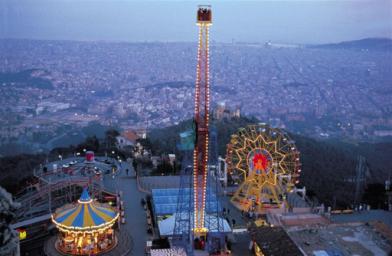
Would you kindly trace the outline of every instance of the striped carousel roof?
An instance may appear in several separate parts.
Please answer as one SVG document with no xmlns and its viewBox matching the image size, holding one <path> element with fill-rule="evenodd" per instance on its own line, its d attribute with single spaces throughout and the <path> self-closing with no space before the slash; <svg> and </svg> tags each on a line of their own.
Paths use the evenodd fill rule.
<svg viewBox="0 0 392 256">
<path fill-rule="evenodd" d="M 55 224 L 60 227 L 66 229 L 87 230 L 110 226 L 113 224 L 118 217 L 118 213 L 117 213 L 112 209 L 108 207 L 98 206 L 90 197 L 87 189 L 85 188 L 82 193 L 77 205 L 71 208 L 59 212 L 54 215 L 52 215 L 52 219 Z"/>
</svg>

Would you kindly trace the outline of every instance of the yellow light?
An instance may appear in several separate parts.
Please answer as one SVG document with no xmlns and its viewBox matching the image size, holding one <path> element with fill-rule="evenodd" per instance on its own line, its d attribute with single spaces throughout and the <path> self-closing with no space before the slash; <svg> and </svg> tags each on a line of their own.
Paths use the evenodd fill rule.
<svg viewBox="0 0 392 256">
<path fill-rule="evenodd" d="M 25 229 L 19 229 L 17 230 L 19 234 L 19 240 L 23 240 L 26 239 L 27 235 L 27 233 Z"/>
</svg>

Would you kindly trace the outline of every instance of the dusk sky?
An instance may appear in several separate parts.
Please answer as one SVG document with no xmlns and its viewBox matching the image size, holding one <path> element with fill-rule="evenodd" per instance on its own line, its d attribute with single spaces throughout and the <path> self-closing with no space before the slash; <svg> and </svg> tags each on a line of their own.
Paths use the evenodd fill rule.
<svg viewBox="0 0 392 256">
<path fill-rule="evenodd" d="M 264 42 L 268 40 L 284 43 L 325 43 L 359 39 L 369 37 L 392 37 L 392 0 L 353 0 L 349 1 L 339 0 L 316 0 L 298 1 L 294 0 L 278 1 L 232 1 L 218 0 L 205 2 L 185 1 L 149 1 L 131 0 L 125 1 L 83 0 L 0 0 L 1 17 L 0 38 L 59 39 L 78 40 L 141 41 L 195 41 L 197 30 L 195 24 L 195 15 L 198 3 L 211 3 L 213 10 L 213 40 L 220 42 L 242 41 L 249 42 Z"/>
</svg>

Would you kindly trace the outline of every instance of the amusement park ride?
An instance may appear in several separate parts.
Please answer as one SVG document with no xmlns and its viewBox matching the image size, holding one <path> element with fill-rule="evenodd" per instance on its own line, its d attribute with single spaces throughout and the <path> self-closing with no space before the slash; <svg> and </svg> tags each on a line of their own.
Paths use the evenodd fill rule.
<svg viewBox="0 0 392 256">
<path fill-rule="evenodd" d="M 209 128 L 209 109 L 210 101 L 209 66 L 209 28 L 212 24 L 211 10 L 209 6 L 200 6 L 197 13 L 197 24 L 199 28 L 196 81 L 194 117 L 196 128 L 196 138 L 193 156 L 193 178 L 194 222 L 193 232 L 197 234 L 204 234 L 208 231 L 204 224 L 205 217 L 206 195 L 208 168 Z"/>
<path fill-rule="evenodd" d="M 296 147 L 293 140 L 291 140 L 287 133 L 277 128 L 273 128 L 265 124 L 252 125 L 240 129 L 236 134 L 232 135 L 230 143 L 227 149 L 227 154 L 226 161 L 228 165 L 228 173 L 236 183 L 240 184 L 237 190 L 231 200 L 236 207 L 244 211 L 264 214 L 268 208 L 281 208 L 287 204 L 287 193 L 291 193 L 298 182 L 298 178 L 301 171 L 300 166 L 299 152 Z"/>
<path fill-rule="evenodd" d="M 190 134 L 194 134 L 194 138 L 191 141 L 192 146 L 184 151 L 183 165 L 175 221 L 173 241 L 179 245 L 187 248 L 188 254 L 192 255 L 193 249 L 199 247 L 204 248 L 204 244 L 207 249 L 211 252 L 219 251 L 223 248 L 224 238 L 224 226 L 226 230 L 230 229 L 221 215 L 220 205 L 217 198 L 219 181 L 210 175 L 214 166 L 216 166 L 217 157 L 211 157 L 214 150 L 209 150 L 214 136 L 214 129 L 210 129 L 209 124 L 210 91 L 209 74 L 209 29 L 212 24 L 211 10 L 210 6 L 199 6 L 197 14 L 197 24 L 199 28 L 199 37 L 198 42 L 194 116 L 194 127 Z M 212 135 L 212 141 L 209 140 Z"/>
</svg>

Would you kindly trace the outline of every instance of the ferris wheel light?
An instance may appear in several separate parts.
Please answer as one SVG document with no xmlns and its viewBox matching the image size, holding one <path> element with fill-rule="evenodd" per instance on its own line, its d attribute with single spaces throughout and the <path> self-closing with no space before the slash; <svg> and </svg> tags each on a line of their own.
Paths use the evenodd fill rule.
<svg viewBox="0 0 392 256">
<path fill-rule="evenodd" d="M 294 143 L 283 130 L 276 128 L 272 128 L 264 123 L 263 125 L 253 125 L 239 129 L 235 135 L 231 136 L 231 140 L 227 151 L 229 154 L 226 158 L 230 175 L 235 175 L 241 184 L 233 196 L 232 201 L 238 208 L 247 211 L 249 206 L 242 203 L 248 198 L 252 197 L 257 198 L 257 211 L 262 214 L 265 210 L 264 204 L 268 204 L 268 207 L 274 207 L 267 203 L 262 203 L 271 200 L 277 204 L 282 204 L 286 200 L 285 197 L 278 197 L 277 195 L 292 192 L 292 188 L 299 183 L 296 177 L 299 177 L 299 157 L 296 153 L 296 147 Z M 263 166 L 262 164 L 254 160 L 257 155 L 264 155 L 268 160 L 268 164 Z M 256 188 L 251 190 L 243 189 L 247 187 L 251 187 Z M 264 196 L 267 201 L 261 198 Z"/>
</svg>

